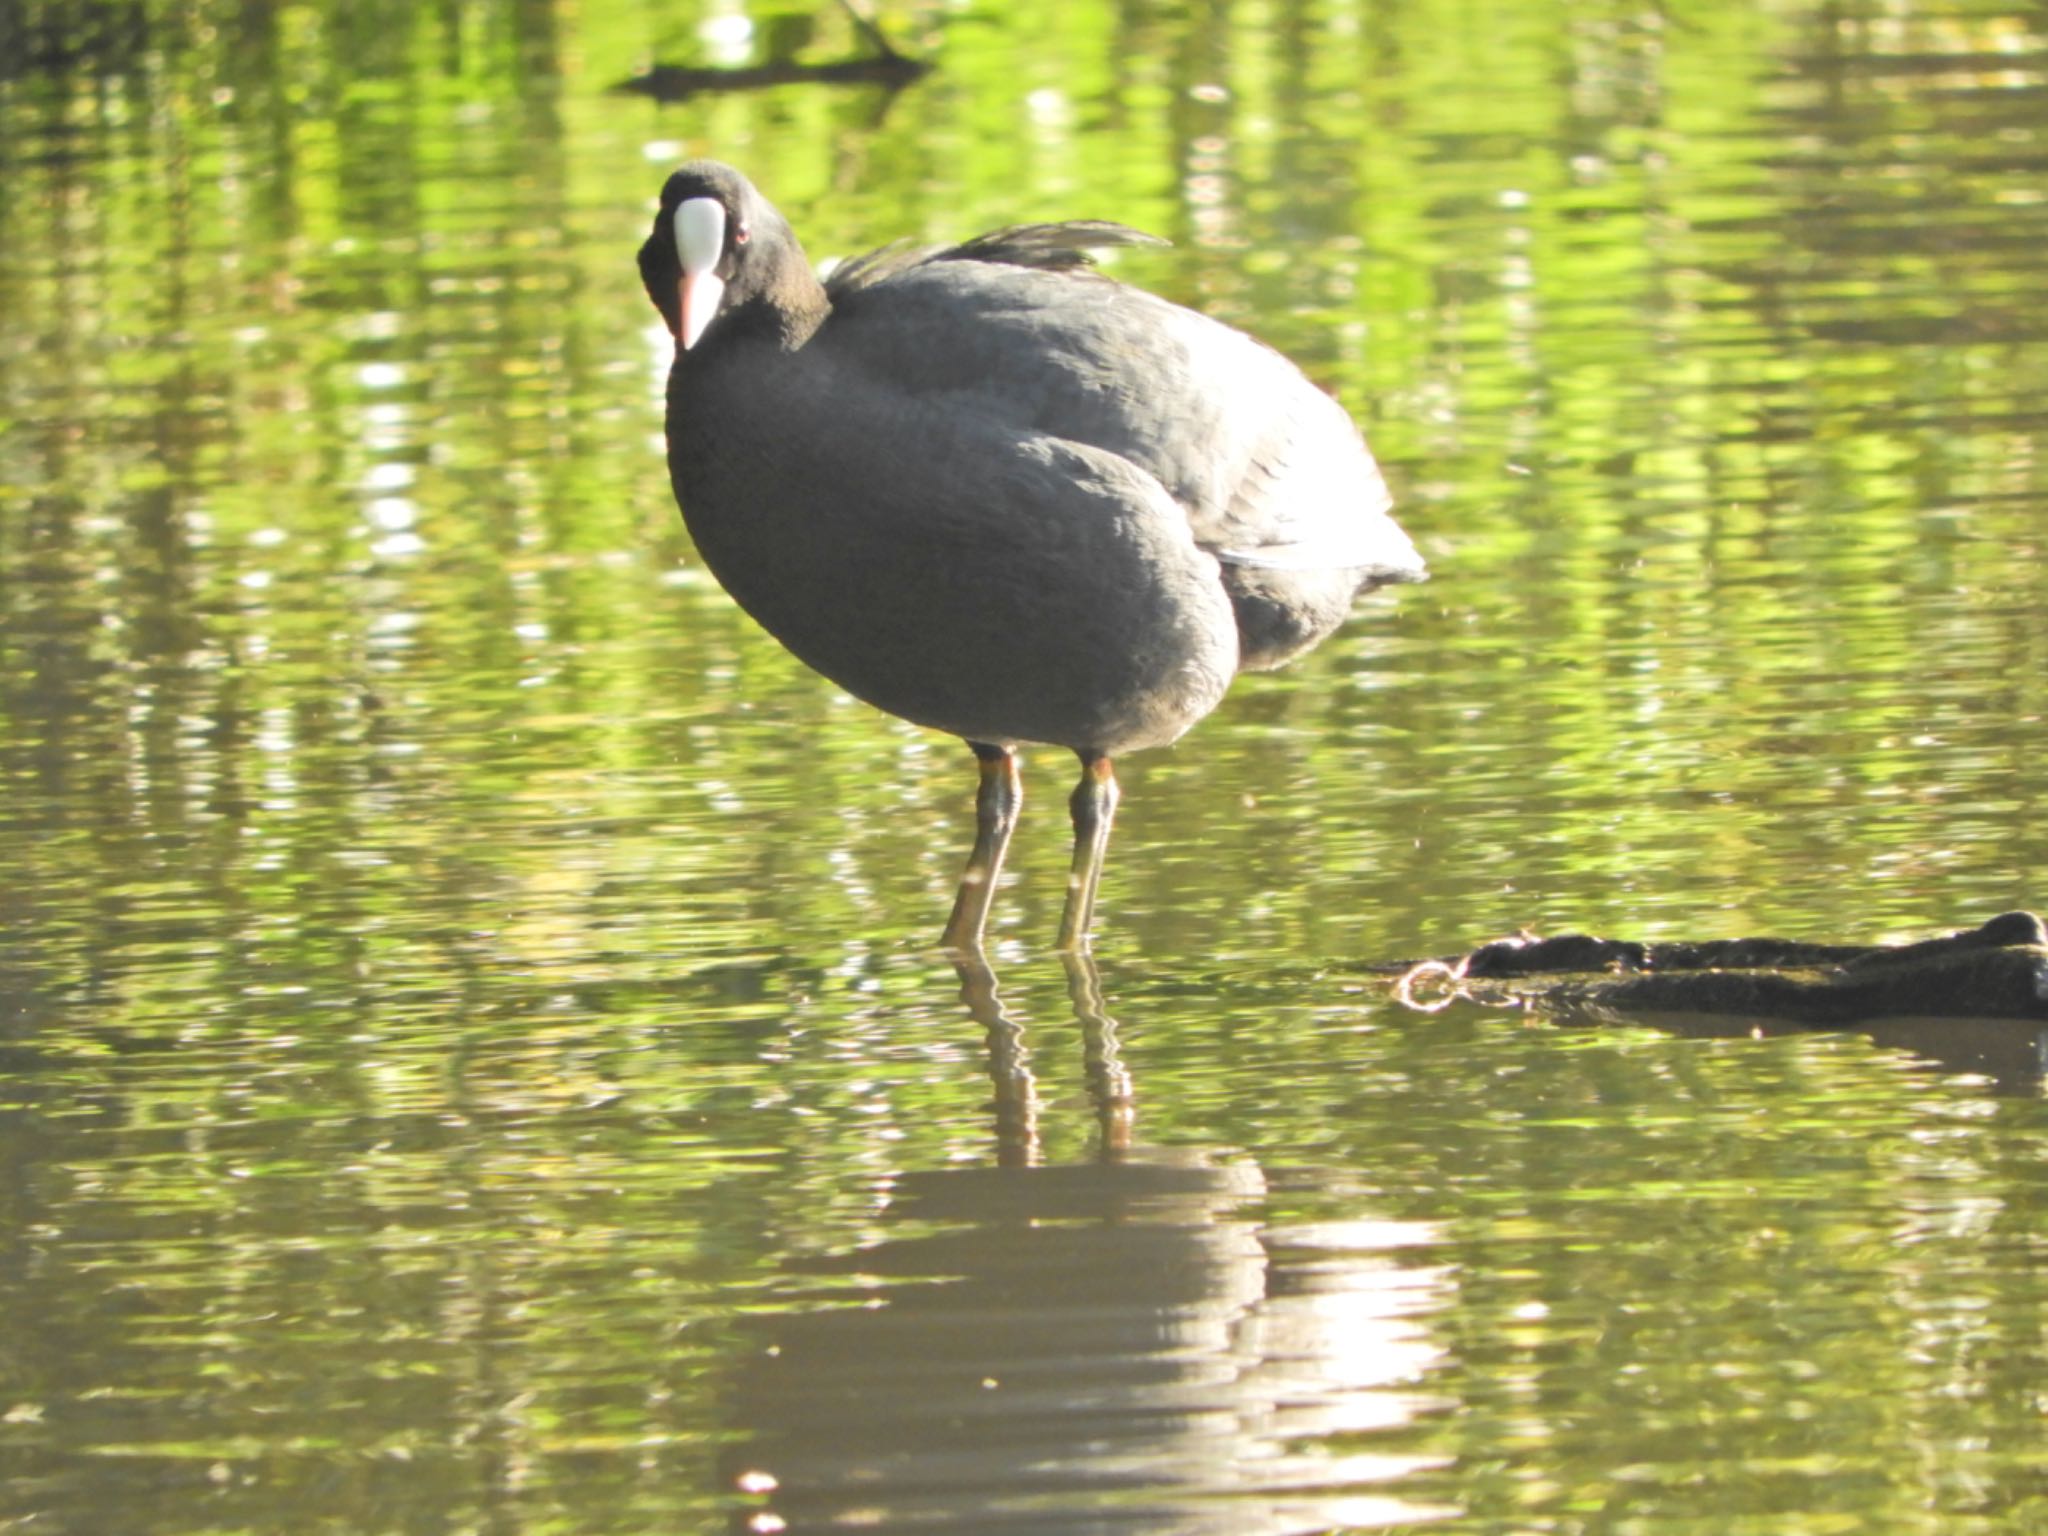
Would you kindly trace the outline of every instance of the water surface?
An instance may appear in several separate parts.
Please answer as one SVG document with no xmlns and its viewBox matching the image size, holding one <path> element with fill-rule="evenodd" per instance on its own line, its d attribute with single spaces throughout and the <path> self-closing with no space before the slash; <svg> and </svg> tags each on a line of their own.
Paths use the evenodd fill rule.
<svg viewBox="0 0 2048 1536">
<path fill-rule="evenodd" d="M 908 91 L 796 85 L 661 104 L 606 89 L 652 62 L 830 61 L 861 46 L 833 9 L 201 4 L 26 5 L 0 43 L 0 1529 L 71 1532 L 804 1530 L 2021 1532 L 2043 1525 L 2044 1123 L 2027 1032 L 1947 1054 L 1888 1034 L 1719 1038 L 1393 1006 L 1365 961 L 1454 950 L 1521 926 L 1661 936 L 1903 939 L 2041 902 L 2048 658 L 2048 219 L 2043 18 L 2017 5 L 1609 5 L 901 6 L 886 22 L 938 69 Z M 1386 598 L 1288 672 L 1249 680 L 1177 749 L 1129 759 L 1094 977 L 1052 956 L 1071 760 L 1041 751 L 993 936 L 997 991 L 930 951 L 971 832 L 971 758 L 834 693 L 748 625 L 703 572 L 674 517 L 658 442 L 665 341 L 631 264 L 662 175 L 696 152 L 747 168 L 821 256 L 1044 217 L 1115 216 L 1176 240 L 1115 270 L 1253 330 L 1300 359 L 1366 426 L 1437 578 Z"/>
</svg>

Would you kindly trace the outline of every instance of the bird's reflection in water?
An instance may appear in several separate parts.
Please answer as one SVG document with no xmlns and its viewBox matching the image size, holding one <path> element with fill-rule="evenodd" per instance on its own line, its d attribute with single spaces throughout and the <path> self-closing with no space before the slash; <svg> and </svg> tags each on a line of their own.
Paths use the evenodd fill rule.
<svg viewBox="0 0 2048 1536">
<path fill-rule="evenodd" d="M 1455 1280 L 1430 1258 L 1437 1236 L 1428 1224 L 1362 1218 L 1277 1229 L 1261 1219 L 1267 1180 L 1253 1159 L 1216 1149 L 1145 1147 L 1133 1139 L 1132 1090 L 1091 962 L 1069 961 L 1070 992 L 1087 1039 L 1086 1065 L 1102 1138 L 1100 1158 L 1070 1167 L 1038 1164 L 1037 1102 L 1023 1025 L 1005 1010 L 985 962 L 959 961 L 967 1006 L 988 1033 L 1001 1151 L 995 1165 L 911 1171 L 892 1182 L 881 1241 L 804 1267 L 861 1279 L 825 1309 L 760 1317 L 747 1326 L 733 1388 L 731 1486 L 761 1494 L 741 1529 L 1265 1534 L 1405 1524 L 1452 1512 L 1400 1497 L 1400 1480 L 1437 1464 L 1410 1446 L 1366 1451 L 1359 1437 L 1398 1430 L 1430 1407 L 1426 1377 L 1442 1355 L 1427 1326 Z"/>
</svg>

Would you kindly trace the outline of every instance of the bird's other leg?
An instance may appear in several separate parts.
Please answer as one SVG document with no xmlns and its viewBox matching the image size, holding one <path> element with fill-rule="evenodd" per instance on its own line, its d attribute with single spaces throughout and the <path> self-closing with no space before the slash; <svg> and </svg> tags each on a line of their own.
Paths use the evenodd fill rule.
<svg viewBox="0 0 2048 1536">
<path fill-rule="evenodd" d="M 1087 953 L 1094 905 L 1119 792 L 1111 761 L 1105 754 L 1081 751 L 1082 775 L 1070 801 L 1075 837 L 1073 861 L 1057 941 L 1059 951 Z"/>
<path fill-rule="evenodd" d="M 962 875 L 952 912 L 941 936 L 941 945 L 949 950 L 979 954 L 982 948 L 982 937 L 1005 854 L 1021 808 L 1022 790 L 1016 755 L 1010 748 L 979 743 L 969 743 L 979 762 L 980 780 L 976 801 L 977 833 L 974 846 Z"/>
</svg>

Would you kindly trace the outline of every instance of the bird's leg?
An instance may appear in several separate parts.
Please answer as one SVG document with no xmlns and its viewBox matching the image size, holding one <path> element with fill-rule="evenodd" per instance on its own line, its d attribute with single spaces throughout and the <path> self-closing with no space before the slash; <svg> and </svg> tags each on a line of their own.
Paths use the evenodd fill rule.
<svg viewBox="0 0 2048 1536">
<path fill-rule="evenodd" d="M 1081 752 L 1083 774 L 1069 802 L 1075 831 L 1075 846 L 1065 905 L 1056 943 L 1058 950 L 1086 954 L 1096 895 L 1119 793 L 1111 761 L 1105 754 Z"/>
<path fill-rule="evenodd" d="M 950 950 L 979 954 L 982 948 L 982 937 L 1006 850 L 1017 821 L 1022 801 L 1021 781 L 1015 753 L 1006 747 L 970 742 L 979 763 L 980 779 L 976 802 L 977 834 L 974 846 L 961 878 L 954 907 L 940 939 L 941 945 Z"/>
</svg>

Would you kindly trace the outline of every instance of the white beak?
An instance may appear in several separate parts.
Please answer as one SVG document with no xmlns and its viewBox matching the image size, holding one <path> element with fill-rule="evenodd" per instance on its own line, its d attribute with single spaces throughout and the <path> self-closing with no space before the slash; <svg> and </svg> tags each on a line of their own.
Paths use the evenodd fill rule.
<svg viewBox="0 0 2048 1536">
<path fill-rule="evenodd" d="M 678 343 L 683 350 L 692 349 L 717 313 L 725 284 L 713 271 L 723 255 L 727 212 L 716 199 L 701 197 L 686 200 L 678 206 L 673 216 L 675 240 L 681 267 L 678 295 Z"/>
</svg>

